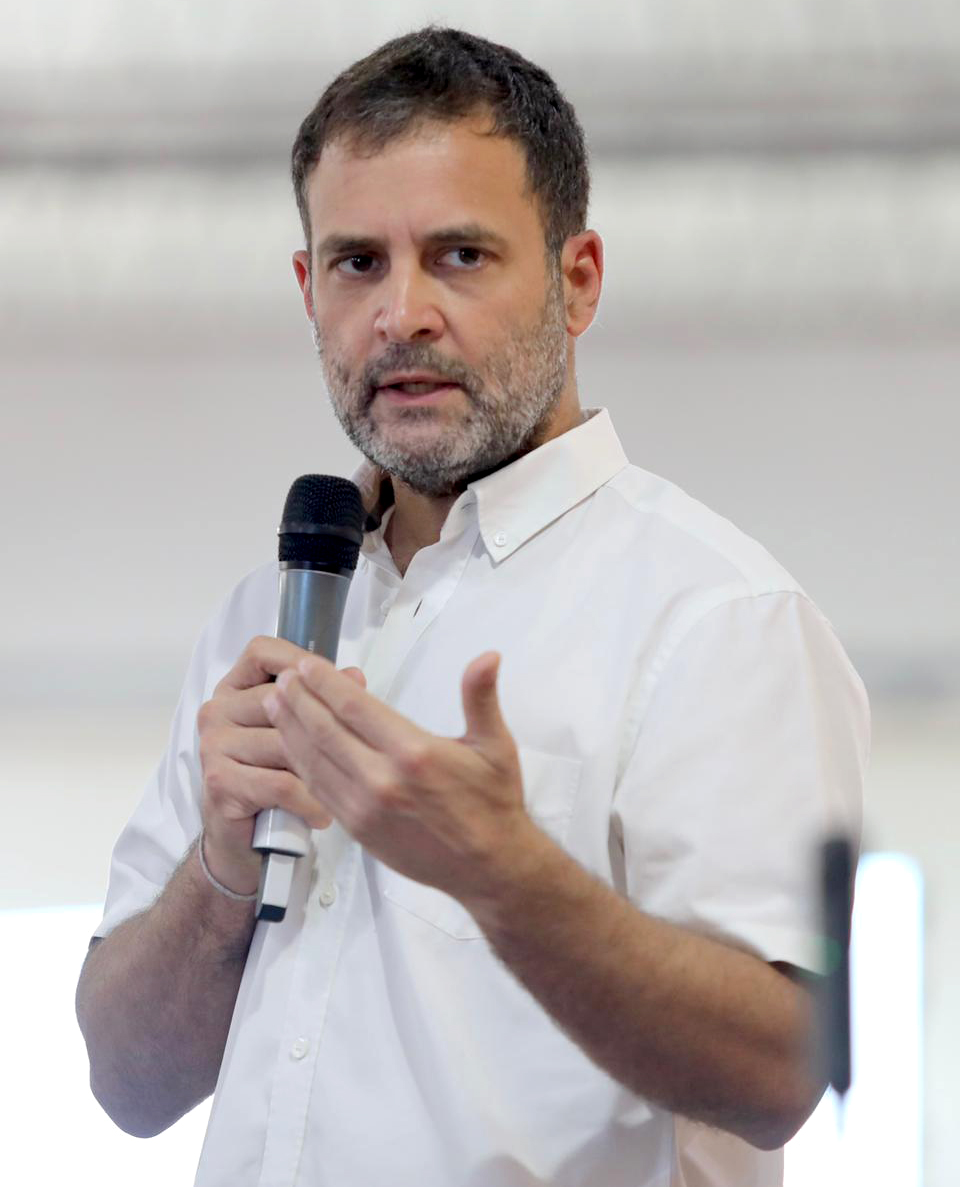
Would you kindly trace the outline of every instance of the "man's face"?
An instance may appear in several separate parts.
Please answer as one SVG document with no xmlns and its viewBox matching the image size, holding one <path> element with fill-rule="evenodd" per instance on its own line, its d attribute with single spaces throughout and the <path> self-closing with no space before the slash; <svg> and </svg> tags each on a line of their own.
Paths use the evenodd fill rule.
<svg viewBox="0 0 960 1187">
<path fill-rule="evenodd" d="M 335 413 L 350 439 L 367 457 L 422 495 L 450 495 L 546 438 L 568 401 L 568 340 L 562 280 L 548 268 L 539 207 L 526 192 L 525 162 L 520 147 L 510 139 L 485 135 L 487 120 L 473 118 L 447 124 L 429 123 L 370 157 L 356 155 L 344 141 L 326 146 L 308 184 L 313 243 L 312 274 L 305 297 L 313 315 L 315 339 Z M 422 379 L 409 393 L 401 384 Z"/>
</svg>

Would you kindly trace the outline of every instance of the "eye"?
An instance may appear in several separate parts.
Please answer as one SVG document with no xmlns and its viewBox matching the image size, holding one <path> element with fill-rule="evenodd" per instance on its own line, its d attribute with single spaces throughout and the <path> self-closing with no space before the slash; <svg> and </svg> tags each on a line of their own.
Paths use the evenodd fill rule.
<svg viewBox="0 0 960 1187">
<path fill-rule="evenodd" d="M 372 255 L 360 253 L 335 261 L 334 268 L 338 271 L 351 276 L 365 275 L 371 271 L 376 261 Z"/>
<path fill-rule="evenodd" d="M 472 247 L 458 247 L 449 250 L 440 257 L 445 260 L 450 259 L 459 270 L 474 270 L 485 260 L 485 253 L 479 249 Z"/>
</svg>

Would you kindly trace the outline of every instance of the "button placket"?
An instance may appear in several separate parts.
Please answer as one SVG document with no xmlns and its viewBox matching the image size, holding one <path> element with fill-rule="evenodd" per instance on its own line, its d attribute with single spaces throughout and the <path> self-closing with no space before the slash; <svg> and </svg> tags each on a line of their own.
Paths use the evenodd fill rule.
<svg viewBox="0 0 960 1187">
<path fill-rule="evenodd" d="M 458 585 L 468 564 L 479 535 L 479 527 L 474 525 L 453 539 L 423 550 L 415 556 L 394 601 L 402 599 L 398 614 L 386 617 L 376 636 L 367 658 L 365 670 L 368 690 L 384 700 L 388 700 L 391 688 L 399 670 L 430 624 L 442 610 Z"/>
<path fill-rule="evenodd" d="M 355 887 L 359 862 L 359 846 L 344 833 L 341 840 L 328 834 L 343 831 L 335 823 L 323 838 L 329 847 L 320 868 L 326 867 L 325 874 L 314 868 L 321 889 L 339 885 L 342 908 L 320 922 L 316 882 L 309 893 L 304 925 L 290 986 L 283 1044 L 277 1053 L 284 1062 L 278 1065 L 271 1096 L 260 1183 L 293 1183 L 308 1116 L 308 1104 L 330 997 L 344 939 L 349 901 Z M 340 884 L 334 883 L 329 875 L 336 868 Z"/>
</svg>

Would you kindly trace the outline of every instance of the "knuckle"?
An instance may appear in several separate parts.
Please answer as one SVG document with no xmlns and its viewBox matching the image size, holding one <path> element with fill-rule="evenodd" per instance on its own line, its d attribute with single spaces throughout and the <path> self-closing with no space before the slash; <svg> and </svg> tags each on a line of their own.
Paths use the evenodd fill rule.
<svg viewBox="0 0 960 1187">
<path fill-rule="evenodd" d="M 279 805 L 284 806 L 291 804 L 297 799 L 302 787 L 301 780 L 292 772 L 285 770 L 271 772 L 268 780 L 271 792 L 276 799 Z"/>
<path fill-rule="evenodd" d="M 237 666 L 245 661 L 252 661 L 259 667 L 263 667 L 263 662 L 267 657 L 268 653 L 269 641 L 265 636 L 255 636 L 248 643 Z"/>
<path fill-rule="evenodd" d="M 408 798 L 405 791 L 403 781 L 385 773 L 370 780 L 371 797 L 370 801 L 369 812 L 374 815 L 384 812 L 390 813 L 404 811 L 408 806 Z"/>
<path fill-rule="evenodd" d="M 338 710 L 338 715 L 343 722 L 348 726 L 352 728 L 361 724 L 362 706 L 360 699 L 352 695 L 348 695 L 341 704 Z"/>
<path fill-rule="evenodd" d="M 204 770 L 204 786 L 208 796 L 214 803 L 219 802 L 225 798 L 227 791 L 224 768 L 213 762 Z"/>
<path fill-rule="evenodd" d="M 401 772 L 409 778 L 418 778 L 425 775 L 430 765 L 432 757 L 432 752 L 429 744 L 419 740 L 415 740 L 405 744 L 395 758 Z"/>
<path fill-rule="evenodd" d="M 378 801 L 388 798 L 396 792 L 396 780 L 388 770 L 368 774 L 366 781 L 367 788 L 371 796 Z"/>
<path fill-rule="evenodd" d="M 201 761 L 204 766 L 215 764 L 223 755 L 226 749 L 224 736 L 225 730 L 220 727 L 220 722 L 212 722 L 199 732 L 198 745 L 198 750 Z"/>
<path fill-rule="evenodd" d="M 202 704 L 197 714 L 197 723 L 198 729 L 201 734 L 210 729 L 217 717 L 217 708 L 213 700 L 208 700 Z"/>
</svg>

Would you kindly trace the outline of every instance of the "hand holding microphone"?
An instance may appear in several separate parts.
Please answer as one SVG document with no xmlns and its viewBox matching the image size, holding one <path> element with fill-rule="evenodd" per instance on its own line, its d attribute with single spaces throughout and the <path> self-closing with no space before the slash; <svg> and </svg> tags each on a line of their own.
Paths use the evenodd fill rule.
<svg viewBox="0 0 960 1187">
<path fill-rule="evenodd" d="M 310 829 L 328 826 L 332 818 L 290 770 L 279 734 L 272 726 L 262 704 L 276 676 L 311 652 L 335 662 L 346 593 L 357 562 L 363 530 L 363 507 L 357 487 L 344 478 L 309 475 L 296 480 L 288 495 L 280 528 L 280 600 L 277 638 L 254 638 L 199 712 L 200 756 L 204 774 L 204 853 L 213 877 L 240 895 L 257 891 L 257 917 L 268 921 L 284 918 L 296 858 L 307 852 Z M 344 672 L 364 686 L 363 674 L 353 667 Z"/>
<path fill-rule="evenodd" d="M 201 763 L 204 775 L 203 813 L 205 861 L 216 879 L 239 894 L 257 891 L 263 860 L 261 854 L 251 849 L 256 816 L 263 809 L 281 807 L 303 819 L 309 828 L 325 828 L 332 819 L 289 767 L 277 730 L 273 728 L 263 708 L 264 697 L 271 691 L 276 674 L 295 666 L 308 652 L 285 640 L 265 636 L 253 639 L 201 709 L 198 718 Z M 366 686 L 359 668 L 343 668 L 344 674 Z"/>
</svg>

